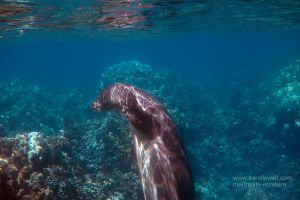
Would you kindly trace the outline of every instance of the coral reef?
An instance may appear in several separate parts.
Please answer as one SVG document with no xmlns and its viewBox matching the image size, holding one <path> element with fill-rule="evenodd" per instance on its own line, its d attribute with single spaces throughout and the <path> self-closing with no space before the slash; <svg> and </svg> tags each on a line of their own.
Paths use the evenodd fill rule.
<svg viewBox="0 0 300 200">
<path fill-rule="evenodd" d="M 46 133 L 53 133 L 58 130 L 59 124 L 60 124 L 56 107 L 55 102 L 48 93 L 43 92 L 38 86 L 32 85 L 25 85 L 19 80 L 6 81 L 8 82 L 1 83 L 0 88 L 1 93 L 0 100 L 0 121 L 4 126 L 6 130 L 7 135 L 14 135 L 19 132 L 26 131 L 36 130 L 40 130 Z"/>
<path fill-rule="evenodd" d="M 104 151 L 111 147 L 104 147 L 103 150 L 95 149 L 93 151 L 97 158 L 87 154 L 92 152 L 92 148 L 91 144 L 80 144 L 81 148 L 77 149 L 79 141 L 77 145 L 63 136 L 58 136 L 46 137 L 42 134 L 37 132 L 19 134 L 13 138 L 0 138 L 0 144 L 1 148 L 0 155 L 0 199 L 20 199 L 24 200 L 31 199 L 107 199 L 112 199 L 123 196 L 121 199 L 137 199 L 142 198 L 138 192 L 140 189 L 138 178 L 134 170 L 129 170 L 131 166 L 128 160 L 128 148 L 120 148 L 116 138 L 110 132 L 105 140 L 103 137 L 103 144 L 112 144 L 116 146 L 108 152 Z M 89 145 L 89 148 L 84 149 L 85 145 Z M 92 141 L 83 139 L 84 142 Z M 102 155 L 108 153 L 110 154 L 105 156 Z M 116 150 L 116 152 L 111 151 Z"/>
<path fill-rule="evenodd" d="M 206 200 L 215 199 L 299 199 L 300 134 L 300 60 L 283 67 L 271 77 L 246 81 L 235 71 L 222 72 L 214 78 L 202 76 L 194 79 L 187 78 L 173 71 L 153 68 L 138 61 L 126 61 L 110 67 L 100 76 L 100 89 L 113 82 L 120 81 L 130 83 L 145 90 L 162 102 L 175 120 L 187 149 L 193 172 L 197 194 Z M 38 86 L 27 85 L 16 79 L 0 83 L 0 199 L 127 199 L 138 200 L 143 199 L 135 162 L 130 155 L 131 143 L 130 131 L 125 118 L 117 113 L 95 113 L 90 110 L 90 99 L 75 90 L 68 90 L 59 95 L 51 95 Z M 266 175 L 291 176 L 293 181 L 286 182 L 286 187 L 233 187 L 233 177 Z"/>
<path fill-rule="evenodd" d="M 209 136 L 206 136 L 202 141 L 198 141 L 187 147 L 202 166 L 204 175 L 195 181 L 200 183 L 196 189 L 202 192 L 204 199 L 217 199 L 221 197 L 225 199 L 235 199 L 239 198 L 248 199 L 262 198 L 267 199 L 298 199 L 300 195 L 296 195 L 297 188 L 299 184 L 298 178 L 297 169 L 289 170 L 287 166 L 295 166 L 295 163 L 299 164 L 299 152 L 300 130 L 297 126 L 299 116 L 299 103 L 300 90 L 297 89 L 300 81 L 300 62 L 297 60 L 291 64 L 283 67 L 269 79 L 263 80 L 256 85 L 233 85 L 233 88 L 242 88 L 243 93 L 241 98 L 233 104 L 229 102 L 233 96 L 229 94 L 235 90 L 233 89 L 226 90 L 229 95 L 223 99 L 223 103 L 218 103 L 216 111 L 207 117 L 211 118 L 215 125 L 209 124 L 211 128 Z M 274 175 L 289 176 L 293 177 L 293 181 L 287 181 L 283 187 L 264 187 L 256 188 L 246 187 L 232 188 L 233 177 L 242 176 L 257 176 L 262 174 L 268 176 Z"/>
<path fill-rule="evenodd" d="M 0 134 L 5 128 L 5 134 L 8 136 L 13 136 L 20 132 L 29 132 L 33 130 L 42 132 L 48 135 L 57 134 L 65 129 L 66 121 L 85 120 L 90 113 L 89 105 L 87 103 L 89 100 L 76 90 L 65 91 L 61 91 L 62 94 L 54 96 L 35 85 L 27 85 L 17 79 L 6 81 L 7 82 L 0 83 L 0 89 L 1 93 L 0 100 L 0 124 L 2 124 L 2 128 L 0 128 Z"/>
<path fill-rule="evenodd" d="M 277 77 L 273 81 L 272 94 L 270 95 L 271 99 L 270 100 L 273 107 L 273 111 L 272 115 L 274 119 L 273 132 L 279 133 L 276 135 L 279 143 L 283 143 L 284 148 L 286 149 L 286 153 L 291 156 L 296 156 L 296 157 L 300 155 L 300 149 L 298 141 L 300 141 L 300 77 L 300 58 L 291 64 L 283 68 L 279 71 Z"/>
<path fill-rule="evenodd" d="M 58 181 L 60 176 L 51 177 L 49 171 L 58 167 L 54 164 L 64 166 L 64 171 L 69 171 L 66 167 L 68 153 L 67 148 L 68 144 L 66 140 L 63 136 L 51 137 L 44 137 L 42 134 L 35 132 L 29 133 L 22 133 L 13 138 L 0 138 L 0 145 L 1 146 L 0 155 L 1 164 L 0 171 L 0 199 L 50 199 L 56 196 L 58 200 L 60 196 L 49 183 L 51 181 Z M 73 190 L 72 192 L 67 194 L 66 198 L 72 198 L 72 195 L 76 195 Z M 63 157 L 59 162 L 56 158 Z M 52 142 L 56 140 L 56 144 Z M 70 179 L 70 184 L 72 183 Z"/>
</svg>

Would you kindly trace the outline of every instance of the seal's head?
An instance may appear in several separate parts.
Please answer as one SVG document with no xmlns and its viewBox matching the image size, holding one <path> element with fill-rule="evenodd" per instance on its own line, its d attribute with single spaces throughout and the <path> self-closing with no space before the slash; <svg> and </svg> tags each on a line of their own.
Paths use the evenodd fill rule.
<svg viewBox="0 0 300 200">
<path fill-rule="evenodd" d="M 112 103 L 111 98 L 111 90 L 108 88 L 107 88 L 101 92 L 97 97 L 96 99 L 92 104 L 92 108 L 96 110 L 101 110 L 108 109 L 110 108 Z"/>
<path fill-rule="evenodd" d="M 92 104 L 92 108 L 96 110 L 108 110 L 114 108 L 118 108 L 123 109 L 124 105 L 125 105 L 124 98 L 124 93 L 128 92 L 127 85 L 122 83 L 117 83 L 119 82 L 115 83 L 102 90 L 95 100 Z"/>
</svg>

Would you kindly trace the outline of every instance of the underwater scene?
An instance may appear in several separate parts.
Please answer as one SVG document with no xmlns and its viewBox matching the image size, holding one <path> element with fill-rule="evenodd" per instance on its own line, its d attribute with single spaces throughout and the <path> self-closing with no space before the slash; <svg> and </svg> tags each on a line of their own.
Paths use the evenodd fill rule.
<svg viewBox="0 0 300 200">
<path fill-rule="evenodd" d="M 219 0 L 59 0 L 0 0 L 0 200 L 253 200 L 300 200 L 300 1 L 296 0 Z"/>
</svg>

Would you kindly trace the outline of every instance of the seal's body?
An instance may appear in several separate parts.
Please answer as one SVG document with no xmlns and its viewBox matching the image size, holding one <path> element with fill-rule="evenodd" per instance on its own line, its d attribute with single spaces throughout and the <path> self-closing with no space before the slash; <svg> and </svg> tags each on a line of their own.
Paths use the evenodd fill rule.
<svg viewBox="0 0 300 200">
<path fill-rule="evenodd" d="M 120 83 L 114 83 L 106 88 L 98 95 L 96 100 L 93 104 L 93 108 L 99 110 L 116 108 L 121 110 L 127 117 L 129 121 L 134 142 L 134 146 L 142 184 L 145 200 L 194 200 L 194 190 L 193 183 L 187 160 L 178 137 L 178 132 L 175 124 L 164 107 L 152 97 L 131 85 Z"/>
</svg>

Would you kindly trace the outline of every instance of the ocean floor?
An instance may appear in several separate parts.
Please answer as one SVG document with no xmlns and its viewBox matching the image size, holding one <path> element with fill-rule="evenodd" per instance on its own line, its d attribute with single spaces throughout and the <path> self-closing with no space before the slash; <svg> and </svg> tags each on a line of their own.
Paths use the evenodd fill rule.
<svg viewBox="0 0 300 200">
<path fill-rule="evenodd" d="M 182 140 L 186 147 L 193 172 L 198 199 L 210 200 L 215 199 L 235 200 L 236 199 L 300 200 L 300 59 L 296 59 L 265 78 L 246 80 L 240 73 L 233 71 L 220 72 L 213 75 L 204 73 L 193 79 L 186 77 L 175 71 L 159 69 L 137 61 L 126 61 L 107 68 L 100 77 L 99 90 L 109 84 L 118 81 L 130 83 L 146 91 L 157 98 L 167 108 L 180 130 Z M 63 199 L 139 200 L 143 197 L 135 162 L 130 153 L 132 143 L 129 128 L 125 118 L 117 112 L 108 112 L 98 113 L 91 110 L 92 97 L 87 97 L 77 90 L 68 90 L 54 95 L 37 85 L 28 84 L 17 79 L 0 82 L 0 199 L 19 199 L 23 200 L 46 199 L 52 200 Z M 215 77 L 226 77 L 217 81 Z"/>
</svg>

